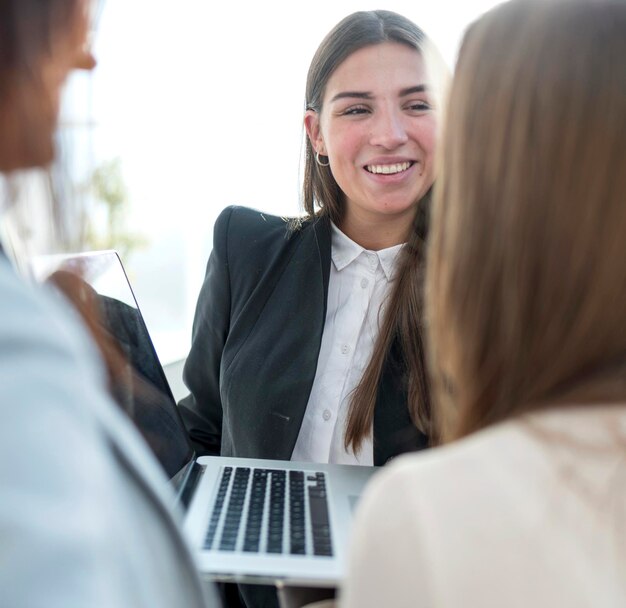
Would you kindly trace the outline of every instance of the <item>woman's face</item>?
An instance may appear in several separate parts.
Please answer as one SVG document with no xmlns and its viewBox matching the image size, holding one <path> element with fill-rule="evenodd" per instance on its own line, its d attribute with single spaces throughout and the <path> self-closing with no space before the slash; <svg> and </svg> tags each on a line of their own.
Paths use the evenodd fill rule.
<svg viewBox="0 0 626 608">
<path fill-rule="evenodd" d="M 404 44 L 386 42 L 360 49 L 348 57 L 334 72 L 327 83 L 321 112 L 308 111 L 304 122 L 314 149 L 320 154 L 328 157 L 333 176 L 345 195 L 345 215 L 371 222 L 406 216 L 408 224 L 412 220 L 418 202 L 430 188 L 434 180 L 433 163 L 437 124 L 423 58 L 417 51 Z"/>
<path fill-rule="evenodd" d="M 90 69 L 96 64 L 86 47 L 88 28 L 88 5 L 86 0 L 78 0 L 73 22 L 68 25 L 65 31 L 54 32 L 51 52 L 40 58 L 36 65 L 32 66 L 31 73 L 18 75 L 9 95 L 2 102 L 2 116 L 0 120 L 3 136 L 0 145 L 0 171 L 4 172 L 47 165 L 53 160 L 54 152 L 53 139 L 59 112 L 61 90 L 69 72 L 75 68 Z"/>
</svg>

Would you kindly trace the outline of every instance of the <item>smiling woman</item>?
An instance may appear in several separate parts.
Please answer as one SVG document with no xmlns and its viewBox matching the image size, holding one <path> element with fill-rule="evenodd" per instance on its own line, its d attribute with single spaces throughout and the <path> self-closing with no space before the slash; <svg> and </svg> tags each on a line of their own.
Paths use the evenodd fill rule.
<svg viewBox="0 0 626 608">
<path fill-rule="evenodd" d="M 359 465 L 382 465 L 400 453 L 426 448 L 430 443 L 430 401 L 421 336 L 422 272 L 430 193 L 434 178 L 434 155 L 438 109 L 433 100 L 427 36 L 413 22 L 391 11 L 368 11 L 349 14 L 326 36 L 314 56 L 308 74 L 304 122 L 307 133 L 304 190 L 306 217 L 290 221 L 243 207 L 229 207 L 215 223 L 213 246 L 197 308 L 192 345 L 183 374 L 191 394 L 179 403 L 190 434 L 199 452 L 234 456 Z M 251 594 L 249 606 L 256 605 L 259 598 Z"/>
</svg>

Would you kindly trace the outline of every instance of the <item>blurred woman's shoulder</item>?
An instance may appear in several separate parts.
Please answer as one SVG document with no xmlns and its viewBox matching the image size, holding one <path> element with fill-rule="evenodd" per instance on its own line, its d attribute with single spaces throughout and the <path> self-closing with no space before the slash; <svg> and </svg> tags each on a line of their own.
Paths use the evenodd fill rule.
<svg viewBox="0 0 626 608">
<path fill-rule="evenodd" d="M 626 594 L 626 584 L 610 575 L 616 564 L 611 544 L 626 515 L 623 504 L 607 518 L 606 505 L 615 504 L 622 487 L 614 485 L 616 471 L 623 470 L 623 447 L 626 434 L 626 404 L 614 406 L 568 407 L 526 415 L 497 424 L 452 443 L 423 452 L 398 457 L 374 476 L 360 502 L 354 529 L 353 564 L 369 563 L 373 549 L 383 554 L 396 550 L 395 564 L 409 563 L 414 573 L 425 567 L 430 574 L 422 581 L 438 605 L 513 605 L 515 599 L 523 598 L 528 605 L 545 606 L 545 598 L 564 597 L 563 606 L 590 605 L 580 600 L 595 590 L 614 584 L 616 593 Z M 377 591 L 366 587 L 356 592 L 351 588 L 350 594 L 360 600 Z M 572 582 L 571 567 L 584 568 L 587 577 Z M 554 554 L 567 555 L 567 560 L 554 561 Z M 617 569 L 626 567 L 622 553 Z"/>
</svg>

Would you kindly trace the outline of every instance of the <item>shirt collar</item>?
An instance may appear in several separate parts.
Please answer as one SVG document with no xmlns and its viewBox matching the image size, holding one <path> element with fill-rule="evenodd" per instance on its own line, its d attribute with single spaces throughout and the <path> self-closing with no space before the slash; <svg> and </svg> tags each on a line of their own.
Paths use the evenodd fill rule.
<svg viewBox="0 0 626 608">
<path fill-rule="evenodd" d="M 362 253 L 375 254 L 378 258 L 384 273 L 388 282 L 393 280 L 397 267 L 398 255 L 404 246 L 404 244 L 400 244 L 377 251 L 366 250 L 347 236 L 331 221 L 331 257 L 337 271 L 341 271 L 359 257 Z"/>
</svg>

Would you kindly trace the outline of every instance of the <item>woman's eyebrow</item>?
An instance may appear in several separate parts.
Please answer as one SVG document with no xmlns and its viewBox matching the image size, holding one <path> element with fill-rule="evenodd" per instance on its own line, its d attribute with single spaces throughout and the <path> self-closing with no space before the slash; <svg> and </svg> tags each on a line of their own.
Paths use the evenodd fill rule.
<svg viewBox="0 0 626 608">
<path fill-rule="evenodd" d="M 372 94 L 368 92 L 347 91 L 345 92 L 341 92 L 335 95 L 330 101 L 333 102 L 345 98 L 349 98 L 364 99 L 368 100 L 373 98 Z"/>
<path fill-rule="evenodd" d="M 409 87 L 401 90 L 399 96 L 405 96 L 410 95 L 416 93 L 420 93 L 428 91 L 429 87 L 425 84 L 420 84 L 415 86 Z"/>
</svg>

